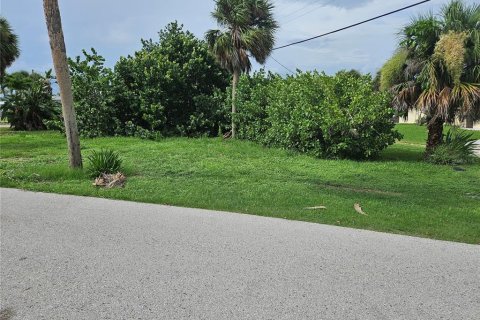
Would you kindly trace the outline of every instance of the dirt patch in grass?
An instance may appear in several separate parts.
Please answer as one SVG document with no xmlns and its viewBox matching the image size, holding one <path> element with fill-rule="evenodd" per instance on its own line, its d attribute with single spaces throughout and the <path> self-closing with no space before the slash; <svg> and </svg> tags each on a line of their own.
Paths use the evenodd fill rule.
<svg viewBox="0 0 480 320">
<path fill-rule="evenodd" d="M 10 158 L 0 158 L 0 163 L 4 162 L 5 163 L 19 163 L 31 161 L 31 159 L 30 158 L 20 157 L 14 157 Z"/>
</svg>

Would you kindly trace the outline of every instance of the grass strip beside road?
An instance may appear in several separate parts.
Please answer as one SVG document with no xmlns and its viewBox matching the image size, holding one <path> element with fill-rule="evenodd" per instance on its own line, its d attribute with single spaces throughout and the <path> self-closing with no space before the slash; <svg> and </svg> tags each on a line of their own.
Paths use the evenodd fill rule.
<svg viewBox="0 0 480 320">
<path fill-rule="evenodd" d="M 288 151 L 263 147 L 247 141 L 227 141 L 217 138 L 169 138 L 157 141 L 121 137 L 89 139 L 82 139 L 82 150 L 84 157 L 94 150 L 107 147 L 118 151 L 124 160 L 127 183 L 123 189 L 102 189 L 93 187 L 92 182 L 82 170 L 69 170 L 65 139 L 61 134 L 53 132 L 20 132 L 0 131 L 0 186 L 38 191 L 80 195 L 228 211 L 320 223 L 479 244 L 480 238 L 480 165 L 476 164 L 461 167 L 466 171 L 456 171 L 450 166 L 439 166 L 421 162 L 426 128 L 410 125 L 398 125 L 398 129 L 406 136 L 402 142 L 388 148 L 378 160 L 365 162 L 346 160 L 322 160 Z M 353 207 L 355 203 L 360 203 L 367 216 L 358 214 Z M 305 207 L 326 206 L 320 210 L 306 210 Z"/>
</svg>

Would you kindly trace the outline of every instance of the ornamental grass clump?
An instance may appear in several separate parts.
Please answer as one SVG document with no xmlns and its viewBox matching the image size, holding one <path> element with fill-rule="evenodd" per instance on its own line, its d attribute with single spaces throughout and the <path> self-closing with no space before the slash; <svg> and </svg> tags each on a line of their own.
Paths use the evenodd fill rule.
<svg viewBox="0 0 480 320">
<path fill-rule="evenodd" d="M 476 148 L 475 141 L 472 137 L 473 134 L 456 129 L 450 129 L 444 137 L 444 141 L 438 146 L 428 158 L 428 161 L 432 163 L 446 165 L 455 165 L 471 163 L 475 162 L 477 159 L 475 152 Z"/>
<path fill-rule="evenodd" d="M 87 171 L 90 177 L 95 178 L 100 176 L 104 174 L 113 174 L 117 173 L 121 170 L 122 164 L 122 160 L 117 152 L 110 149 L 102 149 L 99 151 L 94 150 L 87 158 L 88 162 L 88 166 Z"/>
</svg>

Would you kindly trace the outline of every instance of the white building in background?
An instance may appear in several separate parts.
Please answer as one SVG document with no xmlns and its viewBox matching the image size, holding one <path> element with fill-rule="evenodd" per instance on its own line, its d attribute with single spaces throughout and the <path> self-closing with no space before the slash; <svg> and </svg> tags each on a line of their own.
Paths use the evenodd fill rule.
<svg viewBox="0 0 480 320">
<path fill-rule="evenodd" d="M 408 114 L 406 118 L 402 117 L 399 117 L 399 122 L 397 123 L 407 123 L 411 124 L 418 123 L 420 118 L 422 118 L 423 114 L 419 111 L 415 109 L 413 109 L 408 111 Z M 480 130 L 480 121 L 467 123 L 469 122 L 467 120 L 463 121 L 455 120 L 455 124 L 463 128 L 468 128 L 478 130 Z"/>
</svg>

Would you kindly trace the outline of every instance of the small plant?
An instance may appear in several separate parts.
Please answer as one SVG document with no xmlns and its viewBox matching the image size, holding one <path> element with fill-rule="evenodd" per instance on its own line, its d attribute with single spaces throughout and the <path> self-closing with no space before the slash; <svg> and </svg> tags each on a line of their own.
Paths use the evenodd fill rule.
<svg viewBox="0 0 480 320">
<path fill-rule="evenodd" d="M 473 134 L 454 128 L 448 131 L 446 135 L 444 135 L 444 140 L 434 151 L 429 157 L 428 161 L 435 164 L 454 165 L 474 162 L 476 158 L 475 153 L 476 146 L 472 137 Z"/>
<path fill-rule="evenodd" d="M 87 158 L 89 165 L 87 170 L 89 175 L 92 177 L 98 177 L 103 174 L 113 174 L 118 172 L 121 168 L 122 164 L 122 160 L 117 152 L 109 149 L 102 149 L 99 151 L 93 151 Z"/>
</svg>

